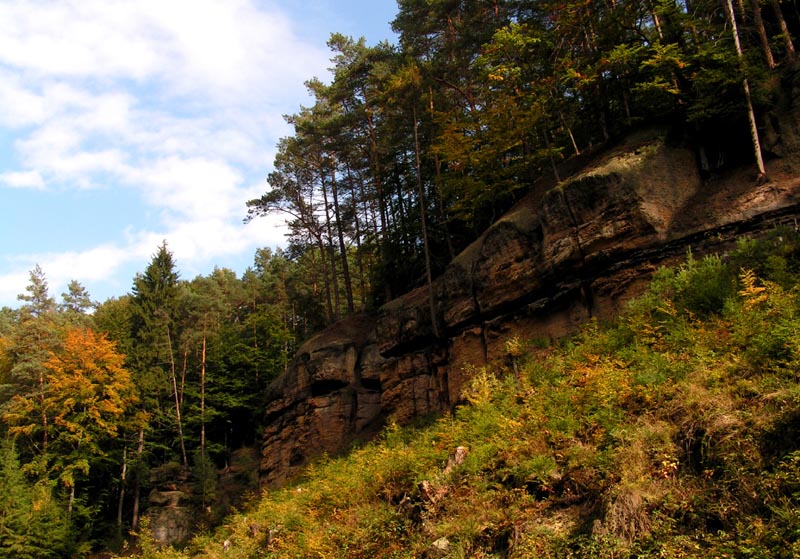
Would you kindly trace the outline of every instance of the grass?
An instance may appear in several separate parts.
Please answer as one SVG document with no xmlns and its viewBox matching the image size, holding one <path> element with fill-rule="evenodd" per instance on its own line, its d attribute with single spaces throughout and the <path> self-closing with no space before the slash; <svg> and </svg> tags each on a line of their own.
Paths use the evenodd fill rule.
<svg viewBox="0 0 800 559">
<path fill-rule="evenodd" d="M 743 558 L 800 556 L 800 255 L 800 237 L 793 231 L 777 231 L 764 239 L 742 241 L 734 253 L 697 260 L 690 256 L 682 267 L 658 271 L 649 289 L 612 325 L 587 324 L 580 334 L 553 346 L 513 339 L 515 371 L 492 367 L 471 370 L 465 406 L 425 427 L 389 426 L 379 439 L 341 458 L 320 460 L 295 485 L 266 493 L 215 531 L 198 536 L 184 550 L 159 549 L 144 537 L 143 558 L 415 558 L 419 557 L 550 558 Z"/>
</svg>

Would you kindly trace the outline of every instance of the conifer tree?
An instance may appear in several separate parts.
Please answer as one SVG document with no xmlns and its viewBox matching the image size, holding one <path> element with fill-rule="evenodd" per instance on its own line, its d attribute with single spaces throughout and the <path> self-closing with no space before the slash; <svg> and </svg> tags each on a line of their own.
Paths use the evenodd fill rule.
<svg viewBox="0 0 800 559">
<path fill-rule="evenodd" d="M 142 477 L 146 449 L 155 452 L 159 461 L 170 461 L 175 450 L 170 443 L 176 430 L 180 436 L 182 462 L 186 467 L 187 463 L 178 406 L 172 407 L 169 402 L 174 396 L 175 383 L 174 378 L 175 357 L 173 353 L 174 317 L 179 277 L 172 254 L 164 241 L 143 273 L 137 275 L 134 279 L 131 314 L 131 333 L 132 345 L 129 357 L 129 366 L 139 393 L 141 413 L 139 431 L 133 456 L 137 465 L 134 475 L 134 498 L 132 522 L 132 530 L 137 528 L 142 487 L 145 481 Z M 169 408 L 174 409 L 175 417 L 169 418 Z M 151 436 L 147 437 L 148 428 Z"/>
<path fill-rule="evenodd" d="M 47 480 L 36 483 L 29 482 L 24 472 L 15 448 L 11 441 L 7 440 L 0 445 L 0 556 L 4 557 L 24 559 L 44 559 L 70 556 L 70 532 L 66 514 L 59 502 L 54 497 L 51 486 Z"/>
</svg>

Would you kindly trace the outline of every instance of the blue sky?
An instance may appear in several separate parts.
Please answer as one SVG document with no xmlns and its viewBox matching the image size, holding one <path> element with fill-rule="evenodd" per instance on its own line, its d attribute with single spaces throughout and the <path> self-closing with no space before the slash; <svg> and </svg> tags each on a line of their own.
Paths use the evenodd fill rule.
<svg viewBox="0 0 800 559">
<path fill-rule="evenodd" d="M 394 0 L 54 0 L 3 0 L 0 4 L 0 246 L 0 306 L 18 306 L 17 295 L 23 293 L 36 263 L 44 270 L 52 295 L 58 298 L 71 278 L 80 281 L 98 301 L 130 291 L 134 274 L 143 270 L 162 241 L 166 240 L 183 278 L 209 273 L 215 266 L 231 268 L 240 274 L 252 263 L 256 248 L 283 245 L 282 217 L 262 218 L 244 226 L 245 202 L 264 193 L 278 139 L 292 132 L 281 117 L 311 103 L 302 82 L 316 75 L 327 82 L 331 53 L 325 44 L 332 31 L 365 38 L 369 44 L 395 39 L 389 23 L 398 11 Z"/>
</svg>

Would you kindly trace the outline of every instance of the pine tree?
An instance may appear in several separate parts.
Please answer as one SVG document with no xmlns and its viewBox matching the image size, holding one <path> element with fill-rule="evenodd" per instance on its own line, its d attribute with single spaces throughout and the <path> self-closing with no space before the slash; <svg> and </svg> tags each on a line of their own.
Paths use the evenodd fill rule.
<svg viewBox="0 0 800 559">
<path fill-rule="evenodd" d="M 140 426 L 133 455 L 137 466 L 134 477 L 134 496 L 132 530 L 137 529 L 141 492 L 145 481 L 142 477 L 146 450 L 159 451 L 156 459 L 165 462 L 172 459 L 174 451 L 171 444 L 176 430 L 181 434 L 182 428 L 179 416 L 179 407 L 173 407 L 175 414 L 173 418 L 169 418 L 170 401 L 174 391 L 175 356 L 173 352 L 174 319 L 179 277 L 172 254 L 164 241 L 144 271 L 134 278 L 131 307 L 131 351 L 129 355 L 129 367 L 139 391 L 140 405 Z M 185 449 L 181 448 L 182 456 L 186 456 Z M 182 435 L 179 441 L 183 447 Z M 146 436 L 149 427 L 150 437 Z"/>
<path fill-rule="evenodd" d="M 88 291 L 81 283 L 76 280 L 71 280 L 67 287 L 67 291 L 62 294 L 62 302 L 58 307 L 59 311 L 65 315 L 68 321 L 87 325 L 91 321 L 88 317 L 89 313 L 97 308 L 97 303 L 92 300 Z"/>
<path fill-rule="evenodd" d="M 11 364 L 9 389 L 5 396 L 9 399 L 3 406 L 7 406 L 12 397 L 23 398 L 37 408 L 39 429 L 28 431 L 25 441 L 19 441 L 18 449 L 26 461 L 47 452 L 50 425 L 45 406 L 44 398 L 48 390 L 45 365 L 52 352 L 57 350 L 60 344 L 61 331 L 57 318 L 55 301 L 49 294 L 46 278 L 38 264 L 30 274 L 30 282 L 26 289 L 26 294 L 19 295 L 18 299 L 24 302 L 19 311 L 19 317 L 15 327 L 6 339 L 6 353 Z"/>
<path fill-rule="evenodd" d="M 0 557 L 26 559 L 43 559 L 69 556 L 70 533 L 66 515 L 62 507 L 54 498 L 50 484 L 46 481 L 31 484 L 24 474 L 15 448 L 12 442 L 5 440 L 0 447 Z"/>
</svg>

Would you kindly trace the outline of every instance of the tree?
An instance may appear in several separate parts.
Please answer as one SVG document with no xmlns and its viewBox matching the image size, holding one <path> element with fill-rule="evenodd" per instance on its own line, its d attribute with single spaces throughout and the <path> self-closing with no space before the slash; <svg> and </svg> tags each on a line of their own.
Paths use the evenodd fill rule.
<svg viewBox="0 0 800 559">
<path fill-rule="evenodd" d="M 30 282 L 26 288 L 27 294 L 20 294 L 17 298 L 25 303 L 25 313 L 34 317 L 38 317 L 46 315 L 55 311 L 55 301 L 49 294 L 48 285 L 44 273 L 38 263 L 29 274 Z"/>
<path fill-rule="evenodd" d="M 50 443 L 35 462 L 41 473 L 56 477 L 69 492 L 68 512 L 72 510 L 78 479 L 88 476 L 92 462 L 105 455 L 105 443 L 118 435 L 121 418 L 128 408 L 136 402 L 133 383 L 128 372 L 123 366 L 124 357 L 116 352 L 113 342 L 89 329 L 73 328 L 67 331 L 61 350 L 52 353 L 44 365 L 46 369 L 44 394 L 30 396 L 14 395 L 2 415 L 11 435 L 32 437 L 41 432 Z"/>
<path fill-rule="evenodd" d="M 30 282 L 26 289 L 27 294 L 20 294 L 17 298 L 25 303 L 20 307 L 17 324 L 5 341 L 7 358 L 11 365 L 9 384 L 6 391 L 6 398 L 17 397 L 32 401 L 38 401 L 39 419 L 43 428 L 20 445 L 23 457 L 27 460 L 46 452 L 48 443 L 48 418 L 45 411 L 44 399 L 48 388 L 46 380 L 46 362 L 52 352 L 57 350 L 60 344 L 61 331 L 57 318 L 55 301 L 49 294 L 46 278 L 38 264 L 30 273 Z"/>
<path fill-rule="evenodd" d="M 46 480 L 31 484 L 23 472 L 15 447 L 11 441 L 7 440 L 0 445 L 0 556 L 24 559 L 42 559 L 70 556 L 69 541 L 69 524 L 61 506 L 54 497 L 50 485 Z"/>
<path fill-rule="evenodd" d="M 88 318 L 89 313 L 98 307 L 96 302 L 92 301 L 89 293 L 84 286 L 75 280 L 71 280 L 67 287 L 67 291 L 62 294 L 62 303 L 58 306 L 59 311 L 65 315 L 68 321 L 75 323 L 80 323 L 86 325 L 91 321 Z"/>
<path fill-rule="evenodd" d="M 766 170 L 764 164 L 755 114 L 753 107 L 748 79 L 744 76 L 742 83 L 750 128 L 750 132 L 758 171 L 758 182 L 766 180 Z M 734 8 L 731 0 L 726 0 L 726 6 L 728 15 L 731 25 L 737 56 L 741 63 L 744 58 L 740 40 Z"/>
<path fill-rule="evenodd" d="M 167 435 L 178 431 L 181 454 L 184 466 L 188 466 L 182 432 L 179 406 L 175 404 L 175 418 L 169 418 L 166 411 L 170 409 L 169 400 L 176 388 L 175 375 L 175 357 L 173 353 L 174 319 L 179 277 L 172 254 L 164 241 L 143 272 L 134 278 L 131 315 L 131 352 L 129 356 L 129 366 L 140 395 L 141 421 L 134 454 L 137 466 L 134 478 L 134 497 L 132 530 L 138 526 L 139 507 L 142 485 L 142 471 L 146 440 L 145 431 L 149 428 L 155 432 L 149 442 L 153 450 L 158 449 L 164 453 L 171 453 L 173 449 L 166 443 L 174 438 Z M 160 459 L 167 462 L 169 455 L 162 455 Z"/>
<path fill-rule="evenodd" d="M 303 242 L 312 242 L 322 258 L 322 272 L 328 321 L 332 322 L 337 314 L 333 304 L 332 281 L 329 271 L 330 261 L 327 257 L 325 228 L 323 223 L 324 209 L 316 188 L 314 174 L 308 163 L 310 159 L 304 149 L 304 144 L 297 138 L 284 138 L 279 145 L 279 153 L 275 161 L 275 170 L 267 177 L 272 190 L 260 198 L 247 201 L 248 215 L 246 221 L 275 212 L 282 212 L 290 218 L 287 223 L 293 235 Z"/>
</svg>

